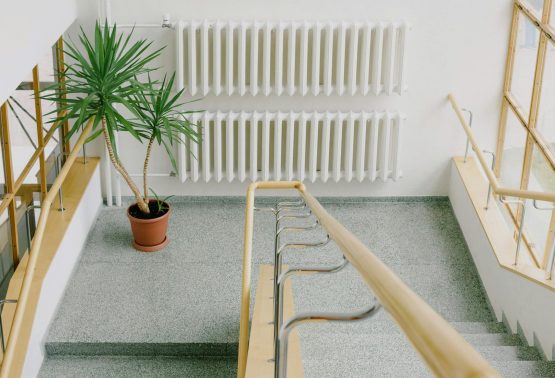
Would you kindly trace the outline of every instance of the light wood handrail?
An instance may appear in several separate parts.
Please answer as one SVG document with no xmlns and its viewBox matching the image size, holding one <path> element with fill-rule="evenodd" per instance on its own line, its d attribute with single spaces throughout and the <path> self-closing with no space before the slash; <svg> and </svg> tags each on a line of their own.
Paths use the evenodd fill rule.
<svg viewBox="0 0 555 378">
<path fill-rule="evenodd" d="M 464 130 L 480 164 L 492 188 L 493 193 L 502 196 L 514 197 L 528 199 L 550 202 L 555 202 L 555 193 L 535 191 L 516 189 L 508 188 L 501 186 L 497 178 L 493 172 L 489 167 L 486 159 L 479 146 L 476 138 L 472 130 L 468 124 L 457 102 L 452 94 L 448 94 L 448 98 Z"/>
<path fill-rule="evenodd" d="M 251 268 L 254 201 L 254 193 L 256 189 L 297 189 L 307 205 L 331 238 L 358 272 L 387 312 L 391 315 L 436 376 L 443 377 L 500 377 L 490 365 L 452 326 L 406 285 L 358 239 L 328 213 L 300 182 L 255 182 L 250 185 L 247 192 L 245 227 L 244 233 L 245 239 L 243 262 L 243 276 L 238 371 L 238 377 L 244 378 L 248 351 Z"/>
<path fill-rule="evenodd" d="M 14 191 L 13 193 L 17 193 L 23 184 L 29 173 L 39 157 L 44 153 L 46 147 L 50 140 L 53 136 L 59 125 L 59 122 L 55 122 L 48 131 L 44 137 L 42 145 L 39 145 L 17 178 L 14 183 Z M 12 193 L 8 193 L 8 194 L 3 197 L 0 203 L 0 214 L 8 206 L 12 198 L 14 197 Z"/>
<path fill-rule="evenodd" d="M 89 134 L 91 133 L 93 125 L 92 117 L 87 123 L 84 129 L 76 142 L 63 167 L 54 181 L 47 194 L 41 204 L 41 210 L 29 255 L 28 263 L 25 271 L 20 294 L 17 300 L 13 322 L 7 340 L 6 348 L 0 372 L 0 377 L 5 378 L 18 376 L 13 372 L 15 352 L 17 348 L 18 338 L 23 322 L 23 317 L 27 307 L 30 293 L 31 292 L 33 279 L 36 273 L 37 263 L 40 259 L 41 255 L 41 246 L 44 235 L 46 224 L 51 208 L 51 206 L 56 197 L 59 190 L 67 176 Z"/>
</svg>

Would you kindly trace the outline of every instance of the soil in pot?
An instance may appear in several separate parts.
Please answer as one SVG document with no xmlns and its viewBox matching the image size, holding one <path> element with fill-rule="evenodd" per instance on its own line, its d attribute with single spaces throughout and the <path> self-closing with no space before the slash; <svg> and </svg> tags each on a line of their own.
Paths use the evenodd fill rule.
<svg viewBox="0 0 555 378">
<path fill-rule="evenodd" d="M 161 217 L 169 211 L 169 206 L 165 201 L 162 207 L 162 211 L 158 211 L 159 207 L 157 201 L 153 200 L 150 200 L 148 205 L 149 207 L 150 213 L 145 213 L 140 210 L 137 204 L 131 205 L 129 208 L 128 213 L 133 217 L 139 219 L 153 219 Z"/>
<path fill-rule="evenodd" d="M 134 239 L 133 245 L 137 250 L 145 252 L 154 252 L 163 249 L 168 243 L 168 239 L 166 235 L 169 216 L 171 211 L 168 204 L 164 202 L 164 206 L 160 209 L 156 200 L 150 200 L 149 205 L 150 213 L 147 214 L 140 211 L 136 203 L 128 208 L 128 214 Z"/>
</svg>

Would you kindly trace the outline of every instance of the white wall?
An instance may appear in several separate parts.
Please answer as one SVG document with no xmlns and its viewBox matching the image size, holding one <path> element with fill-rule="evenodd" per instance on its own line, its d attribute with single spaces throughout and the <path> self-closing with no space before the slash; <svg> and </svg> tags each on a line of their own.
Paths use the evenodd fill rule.
<svg viewBox="0 0 555 378">
<path fill-rule="evenodd" d="M 163 13 L 170 13 L 173 20 L 196 18 L 250 20 L 254 19 L 287 20 L 407 20 L 412 26 L 408 41 L 408 92 L 402 96 L 284 96 L 279 97 L 249 96 L 208 96 L 195 107 L 209 110 L 329 110 L 386 109 L 403 111 L 408 117 L 402 140 L 403 147 L 402 162 L 404 177 L 398 182 L 309 184 L 310 189 L 317 194 L 344 195 L 446 195 L 448 190 L 449 158 L 464 151 L 464 135 L 445 99 L 449 92 L 454 92 L 463 106 L 471 108 L 475 113 L 475 128 L 484 148 L 490 148 L 496 135 L 505 58 L 511 17 L 512 0 L 425 1 L 403 0 L 372 1 L 356 0 L 333 1 L 329 0 L 279 1 L 240 0 L 232 1 L 166 0 L 155 1 L 136 0 L 112 0 L 112 17 L 117 23 L 161 22 Z M 160 192 L 187 194 L 244 194 L 247 183 L 180 183 L 177 178 L 152 179 L 152 186 Z M 169 45 L 161 65 L 170 72 L 174 70 L 173 43 L 174 32 L 149 29 L 147 33 Z M 130 171 L 139 172 L 143 149 L 122 150 L 123 161 L 129 163 Z M 170 172 L 169 164 L 166 159 L 159 159 L 151 165 L 153 173 Z M 79 14 L 79 22 L 90 26 L 97 12 L 90 9 Z"/>
<path fill-rule="evenodd" d="M 3 1 L 0 12 L 0 47 L 1 51 L 0 68 L 0 103 L 3 103 L 19 84 L 29 76 L 33 68 L 48 51 L 73 22 L 78 14 L 76 0 L 18 0 L 16 1 Z"/>
<path fill-rule="evenodd" d="M 44 341 L 47 335 L 49 327 L 57 311 L 58 306 L 64 294 L 65 290 L 82 252 L 90 230 L 94 225 L 97 219 L 97 214 L 102 206 L 102 199 L 100 189 L 100 171 L 97 167 L 85 191 L 66 233 L 52 262 L 43 282 L 36 311 L 23 370 L 22 377 L 37 377 L 44 358 Z"/>
<path fill-rule="evenodd" d="M 549 314 L 555 313 L 555 304 L 552 291 L 517 274 L 504 269 L 499 265 L 489 240 L 480 221 L 457 168 L 453 165 L 451 169 L 449 196 L 455 214 L 463 233 L 489 299 L 498 321 L 506 320 L 510 329 L 514 333 L 521 330 L 529 345 L 534 345 L 541 349 L 546 358 L 550 360 L 554 359 L 555 333 L 555 324 Z M 511 232 L 507 229 L 507 238 L 511 238 Z M 497 211 L 496 207 L 487 211 Z"/>
</svg>

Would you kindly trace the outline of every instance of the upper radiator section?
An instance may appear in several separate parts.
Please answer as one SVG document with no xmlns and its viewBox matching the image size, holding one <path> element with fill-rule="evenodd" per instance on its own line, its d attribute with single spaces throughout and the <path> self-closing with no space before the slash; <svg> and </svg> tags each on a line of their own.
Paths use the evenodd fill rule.
<svg viewBox="0 0 555 378">
<path fill-rule="evenodd" d="M 184 88 L 192 95 L 231 94 L 297 95 L 320 94 L 355 95 L 404 93 L 405 89 L 405 54 L 408 25 L 404 23 L 342 22 L 258 22 L 204 21 L 180 21 L 176 27 L 177 83 L 180 89 Z"/>
</svg>

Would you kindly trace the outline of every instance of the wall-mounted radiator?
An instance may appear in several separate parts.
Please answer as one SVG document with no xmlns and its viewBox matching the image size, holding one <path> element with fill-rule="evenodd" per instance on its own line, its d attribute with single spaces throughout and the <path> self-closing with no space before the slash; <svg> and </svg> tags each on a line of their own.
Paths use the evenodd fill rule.
<svg viewBox="0 0 555 378">
<path fill-rule="evenodd" d="M 181 182 L 189 179 L 195 182 L 202 180 L 208 182 L 258 180 L 309 180 L 313 182 L 319 179 L 325 182 L 329 179 L 336 181 L 343 180 L 374 181 L 378 177 L 385 181 L 391 178 L 395 180 L 401 176 L 399 143 L 401 130 L 405 117 L 397 112 L 299 112 L 206 112 L 191 118 L 192 122 L 202 127 L 203 139 L 200 144 L 191 143 L 180 145 L 178 155 L 178 172 Z"/>
<path fill-rule="evenodd" d="M 406 38 L 408 27 L 406 23 L 338 22 L 257 22 L 205 21 L 179 21 L 176 28 L 177 83 L 180 88 L 186 88 L 191 95 L 224 94 L 304 95 L 359 94 L 403 93 L 405 89 L 405 60 Z"/>
</svg>

